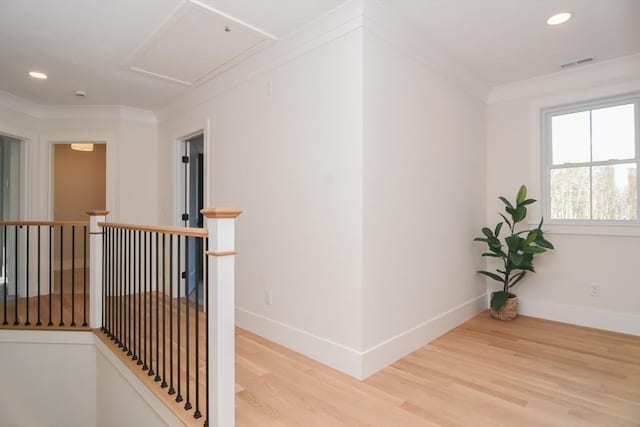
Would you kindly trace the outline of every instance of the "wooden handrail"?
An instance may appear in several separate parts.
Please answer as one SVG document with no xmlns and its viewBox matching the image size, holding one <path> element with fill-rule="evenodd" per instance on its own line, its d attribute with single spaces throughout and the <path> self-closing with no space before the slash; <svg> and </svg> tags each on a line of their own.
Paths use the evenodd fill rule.
<svg viewBox="0 0 640 427">
<path fill-rule="evenodd" d="M 85 226 L 89 227 L 89 223 L 85 221 L 24 221 L 0 221 L 0 226 L 6 225 L 13 226 Z"/>
<path fill-rule="evenodd" d="M 208 233 L 206 229 L 185 227 L 161 226 L 138 225 L 118 223 L 104 222 L 99 222 L 97 226 L 105 227 L 141 231 L 154 232 L 179 235 L 191 237 L 200 237 L 204 238 L 208 237 Z"/>
</svg>

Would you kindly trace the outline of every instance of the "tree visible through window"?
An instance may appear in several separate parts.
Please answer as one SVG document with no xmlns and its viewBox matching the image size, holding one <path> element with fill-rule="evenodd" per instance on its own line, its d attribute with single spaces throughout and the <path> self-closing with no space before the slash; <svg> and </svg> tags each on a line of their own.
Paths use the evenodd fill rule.
<svg viewBox="0 0 640 427">
<path fill-rule="evenodd" d="M 585 105 L 568 109 L 549 110 L 545 114 L 547 215 L 552 220 L 585 220 L 638 222 L 638 191 L 639 137 L 638 132 L 639 101 L 637 97 L 605 103 Z"/>
</svg>

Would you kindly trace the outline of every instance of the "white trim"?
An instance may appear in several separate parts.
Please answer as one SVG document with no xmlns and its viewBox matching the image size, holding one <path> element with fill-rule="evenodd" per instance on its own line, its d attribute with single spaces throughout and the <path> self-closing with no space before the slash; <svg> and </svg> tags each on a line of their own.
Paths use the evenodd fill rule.
<svg viewBox="0 0 640 427">
<path fill-rule="evenodd" d="M 281 322 L 236 306 L 235 313 L 237 326 L 302 354 L 357 379 L 363 379 L 361 369 L 362 353 L 352 348 L 318 336 Z"/>
<path fill-rule="evenodd" d="M 637 78 L 640 74 L 640 54 L 633 55 L 595 63 L 530 79 L 493 87 L 488 96 L 487 100 L 488 104 L 499 102 L 508 101 L 520 98 L 550 95 L 561 93 L 576 89 L 589 89 L 595 86 L 613 83 L 631 78 Z"/>
<path fill-rule="evenodd" d="M 0 106 L 7 108 L 13 111 L 25 114 L 37 119 L 72 119 L 77 118 L 84 119 L 88 118 L 105 119 L 116 119 L 136 121 L 154 124 L 158 122 L 154 112 L 142 109 L 127 106 L 117 105 L 102 106 L 98 105 L 41 105 L 0 90 Z"/>
<path fill-rule="evenodd" d="M 360 351 L 264 316 L 236 306 L 236 325 L 258 335 L 302 354 L 359 380 L 363 380 L 451 330 L 487 308 L 487 295 L 482 294 L 451 309 L 380 343 L 364 351 Z"/>
<path fill-rule="evenodd" d="M 169 426 L 184 427 L 184 425 L 150 389 L 116 356 L 115 356 L 111 350 L 97 337 L 92 333 L 97 351 L 101 354 L 121 376 L 138 394 L 159 417 Z"/>
<path fill-rule="evenodd" d="M 0 343 L 7 343 L 52 344 L 92 345 L 95 345 L 95 336 L 93 332 L 73 331 L 57 331 L 35 330 L 6 330 L 0 330 Z"/>
<path fill-rule="evenodd" d="M 479 313 L 487 308 L 487 297 L 486 293 L 476 297 L 457 306 L 416 326 L 362 352 L 362 377 L 365 378 L 383 369 L 394 362 L 431 342 Z"/>
<path fill-rule="evenodd" d="M 593 308 L 519 297 L 519 314 L 561 322 L 610 331 L 640 336 L 640 314 L 612 312 Z"/>
</svg>

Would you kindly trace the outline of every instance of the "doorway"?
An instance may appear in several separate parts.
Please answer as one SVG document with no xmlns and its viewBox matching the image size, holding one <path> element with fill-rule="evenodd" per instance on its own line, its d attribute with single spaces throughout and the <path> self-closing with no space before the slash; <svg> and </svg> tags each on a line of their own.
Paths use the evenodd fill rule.
<svg viewBox="0 0 640 427">
<path fill-rule="evenodd" d="M 86 212 L 90 210 L 104 210 L 106 206 L 106 144 L 93 142 L 81 143 L 57 143 L 52 146 L 53 175 L 52 184 L 52 205 L 53 221 L 59 221 L 87 222 L 88 218 Z M 69 227 L 56 227 L 53 236 L 53 264 L 52 269 L 57 272 L 63 270 L 62 276 L 54 274 L 54 292 L 59 292 L 63 289 L 68 290 L 67 282 L 76 281 L 81 284 L 84 273 L 82 269 L 84 259 L 82 250 L 86 244 L 85 235 L 79 231 L 74 233 Z M 87 256 L 91 256 L 87 246 Z M 79 248 L 75 252 L 69 248 Z M 60 243 L 65 251 L 61 252 Z M 80 292 L 81 286 L 75 289 Z M 74 271 L 73 265 L 77 266 Z"/>
<path fill-rule="evenodd" d="M 12 137 L 0 135 L 0 221 L 15 221 L 20 219 L 23 192 L 22 187 L 22 141 Z M 0 295 L 8 295 L 13 287 L 8 284 L 9 277 L 14 277 L 11 268 L 15 263 L 15 254 L 6 249 L 13 247 L 16 239 L 15 234 L 7 232 L 7 227 L 0 227 L 0 241 L 3 245 L 0 249 Z"/>
<path fill-rule="evenodd" d="M 181 219 L 184 227 L 202 228 L 204 224 L 201 211 L 204 207 L 204 134 L 199 134 L 184 140 L 183 153 L 181 158 L 184 187 L 181 206 L 182 210 Z M 189 238 L 185 255 L 185 264 L 188 270 L 183 276 L 187 281 L 186 285 L 190 298 L 195 292 L 196 286 L 200 287 L 198 293 L 201 300 L 203 293 L 203 283 L 204 275 L 203 271 L 204 261 L 203 257 L 204 251 L 203 239 Z"/>
</svg>

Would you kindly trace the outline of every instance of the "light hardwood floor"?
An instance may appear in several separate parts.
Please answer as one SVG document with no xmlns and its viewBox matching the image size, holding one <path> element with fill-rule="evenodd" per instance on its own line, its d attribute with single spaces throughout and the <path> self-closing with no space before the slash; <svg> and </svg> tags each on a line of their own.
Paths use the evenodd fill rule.
<svg viewBox="0 0 640 427">
<path fill-rule="evenodd" d="M 513 322 L 498 322 L 484 312 L 364 381 L 358 381 L 283 347 L 241 329 L 236 329 L 236 418 L 238 427 L 302 426 L 306 427 L 365 426 L 640 426 L 640 337 L 625 335 L 521 316 Z M 193 410 L 188 411 L 163 389 L 100 331 L 96 332 L 133 371 L 189 426 L 202 425 L 203 419 L 193 420 Z M 192 327 L 189 335 L 193 346 L 195 335 Z M 202 327 L 200 331 L 201 349 L 204 343 Z M 151 355 L 151 362 L 158 368 L 157 360 Z M 189 377 L 194 387 L 193 367 Z M 181 366 L 182 378 L 186 377 L 185 367 Z M 179 347 L 174 342 L 173 347 L 176 355 Z M 184 305 L 180 318 L 185 319 Z M 196 318 L 193 309 L 189 318 Z M 198 312 L 202 322 L 205 314 Z M 200 362 L 201 375 L 205 366 Z"/>
<path fill-rule="evenodd" d="M 237 388 L 236 413 L 238 426 L 557 426 L 640 426 L 640 337 L 630 336 L 525 317 L 509 322 L 496 321 L 484 312 L 431 343 L 362 382 L 358 381 L 247 332 L 238 329 L 236 346 Z"/>
</svg>

